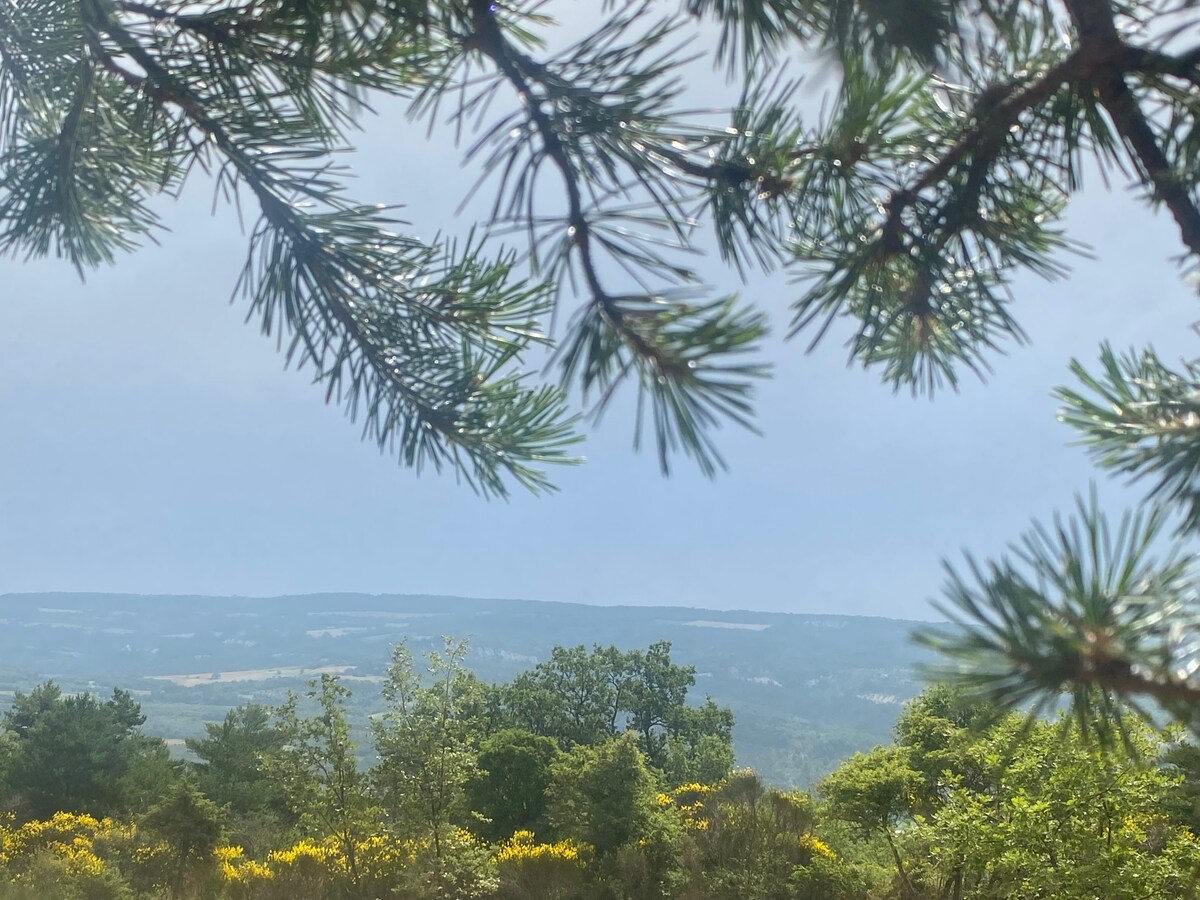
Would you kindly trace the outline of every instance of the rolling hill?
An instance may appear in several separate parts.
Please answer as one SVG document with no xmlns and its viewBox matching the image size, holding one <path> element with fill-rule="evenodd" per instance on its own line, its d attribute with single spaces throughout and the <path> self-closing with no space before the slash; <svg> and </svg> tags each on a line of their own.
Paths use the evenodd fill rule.
<svg viewBox="0 0 1200 900">
<path fill-rule="evenodd" d="M 902 703 L 921 689 L 911 670 L 922 654 L 906 640 L 914 622 L 881 618 L 704 610 L 675 607 L 601 607 L 576 604 L 416 595 L 318 594 L 267 598 L 44 593 L 0 595 L 0 690 L 10 694 L 51 678 L 69 690 L 133 690 L 148 718 L 146 730 L 175 741 L 202 733 L 203 722 L 220 719 L 228 707 L 248 701 L 276 703 L 319 671 L 339 671 L 355 691 L 355 713 L 365 717 L 377 703 L 375 684 L 386 667 L 393 643 L 405 639 L 415 654 L 440 645 L 443 634 L 470 639 L 469 665 L 486 680 L 505 680 L 545 658 L 554 645 L 613 644 L 626 649 L 669 639 L 676 661 L 696 666 L 696 700 L 707 694 L 736 711 L 735 746 L 740 764 L 756 767 L 769 781 L 784 785 L 808 785 L 848 754 L 886 740 Z"/>
</svg>

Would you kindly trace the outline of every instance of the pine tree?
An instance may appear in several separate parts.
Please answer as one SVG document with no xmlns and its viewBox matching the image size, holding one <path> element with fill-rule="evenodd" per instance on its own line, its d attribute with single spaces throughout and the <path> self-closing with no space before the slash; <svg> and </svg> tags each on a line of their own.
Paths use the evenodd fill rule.
<svg viewBox="0 0 1200 900">
<path fill-rule="evenodd" d="M 740 273 L 786 265 L 803 283 L 792 304 L 791 331 L 819 339 L 839 317 L 852 321 L 851 356 L 896 386 L 921 391 L 955 383 L 963 371 L 986 372 L 990 353 L 1022 337 L 1006 287 L 1017 270 L 1060 277 L 1070 242 L 1059 221 L 1087 156 L 1129 172 L 1150 203 L 1168 209 L 1190 254 L 1200 251 L 1196 127 L 1197 50 L 1186 43 L 1192 5 L 1102 0 L 754 0 L 687 0 L 678 7 L 646 0 L 614 0 L 597 31 L 558 51 L 545 50 L 555 24 L 534 0 L 304 0 L 165 2 L 31 0 L 0 9 L 0 249 L 14 255 L 62 255 L 83 271 L 153 238 L 160 224 L 153 195 L 178 192 L 195 169 L 207 170 L 221 199 L 258 211 L 237 296 L 295 366 L 307 366 L 372 439 L 411 466 L 449 467 L 486 494 L 549 486 L 543 464 L 567 461 L 577 422 L 566 389 L 579 388 L 585 409 L 599 413 L 624 381 L 634 381 L 663 466 L 680 450 L 710 473 L 722 464 L 712 431 L 728 420 L 752 425 L 752 384 L 766 371 L 753 352 L 767 325 L 763 312 L 735 297 L 707 298 L 688 256 L 700 246 L 696 223 L 709 222 L 724 259 Z M 381 95 L 401 97 L 416 121 L 454 123 L 494 200 L 487 234 L 518 233 L 519 251 L 498 248 L 481 234 L 461 241 L 404 234 L 388 209 L 350 196 L 338 158 L 369 101 Z M 692 49 L 696 19 L 720 26 L 713 59 L 745 87 L 726 121 L 682 109 L 680 68 Z M 785 62 L 807 48 L 835 57 L 843 74 L 830 113 L 819 123 L 802 122 Z M 554 347 L 562 379 L 540 384 L 529 353 L 544 343 Z M 572 314 L 564 335 L 551 335 L 549 319 L 560 299 Z"/>
<path fill-rule="evenodd" d="M 895 388 L 927 393 L 988 370 L 990 356 L 1023 339 L 1008 286 L 1019 272 L 1062 278 L 1075 243 L 1061 217 L 1088 164 L 1123 178 L 1174 221 L 1191 271 L 1200 252 L 1200 14 L 1191 0 L 613 0 L 599 28 L 571 45 L 550 51 L 554 23 L 536 0 L 167 0 L 30 0 L 0 5 L 0 251 L 21 256 L 59 254 L 84 271 L 152 238 L 160 226 L 153 195 L 178 192 L 195 169 L 207 170 L 220 198 L 258 210 L 237 295 L 294 366 L 307 366 L 371 439 L 412 467 L 450 468 L 485 494 L 550 487 L 545 464 L 568 462 L 581 408 L 596 414 L 630 381 L 664 469 L 680 451 L 710 474 L 722 465 L 713 431 L 730 420 L 751 427 L 766 313 L 738 297 L 710 297 L 688 262 L 710 226 L 722 257 L 739 274 L 784 267 L 797 278 L 788 331 L 816 343 L 839 321 L 849 322 L 851 361 L 877 370 Z M 998 700 L 1015 702 L 1072 687 L 1082 717 L 1108 709 L 1118 695 L 1148 695 L 1188 719 L 1196 705 L 1196 622 L 1186 559 L 1153 564 L 1151 551 L 1166 514 L 1154 511 L 1112 536 L 1093 506 L 1076 523 L 1036 532 L 1012 559 L 950 581 L 950 604 L 963 628 L 929 639 L 971 666 Z M 1200 528 L 1200 369 L 1168 367 L 1151 350 L 1122 356 L 1105 347 L 1098 375 L 1076 365 L 1081 387 L 1063 391 L 1065 414 L 1105 467 L 1155 482 L 1154 502 L 1182 511 L 1185 536 Z M 485 228 L 463 241 L 407 235 L 388 209 L 351 196 L 336 161 L 371 99 L 401 97 L 416 123 L 453 123 L 494 202 Z M 743 87 L 726 119 L 685 110 L 680 68 L 693 51 L 696 19 L 719 28 L 712 59 Z M 823 119 L 805 123 L 796 107 L 796 59 L 805 50 L 831 58 L 841 75 Z M 535 349 L 552 348 L 559 377 L 533 372 Z M 561 336 L 550 327 L 559 306 L 567 323 Z M 501 234 L 516 235 L 515 250 L 494 245 Z"/>
</svg>

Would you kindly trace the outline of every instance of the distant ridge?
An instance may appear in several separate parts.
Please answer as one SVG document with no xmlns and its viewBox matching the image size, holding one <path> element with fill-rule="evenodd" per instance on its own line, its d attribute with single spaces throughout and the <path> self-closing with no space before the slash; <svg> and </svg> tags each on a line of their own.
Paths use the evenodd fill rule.
<svg viewBox="0 0 1200 900">
<path fill-rule="evenodd" d="M 442 634 L 471 640 L 469 663 L 483 678 L 504 681 L 546 657 L 554 645 L 615 644 L 626 649 L 671 640 L 674 658 L 697 668 L 696 699 L 708 694 L 736 711 L 735 744 L 741 764 L 754 766 L 776 784 L 807 784 L 848 754 L 886 740 L 901 703 L 921 689 L 911 670 L 923 654 L 906 639 L 915 622 L 879 617 L 667 606 L 601 606 L 564 601 L 476 598 L 419 594 L 317 593 L 268 597 L 49 592 L 0 594 L 0 691 L 24 690 L 49 677 L 74 690 L 134 689 L 148 717 L 147 728 L 168 738 L 191 737 L 230 706 L 249 700 L 274 704 L 320 669 L 337 669 L 349 679 L 364 716 L 376 700 L 372 683 L 384 669 L 393 644 L 404 639 L 418 654 L 440 643 Z"/>
</svg>

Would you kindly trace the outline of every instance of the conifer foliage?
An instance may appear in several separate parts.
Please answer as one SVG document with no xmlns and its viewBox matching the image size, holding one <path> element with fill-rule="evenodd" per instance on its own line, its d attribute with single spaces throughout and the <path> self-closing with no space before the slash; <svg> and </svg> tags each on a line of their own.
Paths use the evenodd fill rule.
<svg viewBox="0 0 1200 900">
<path fill-rule="evenodd" d="M 633 382 L 663 467 L 680 450 L 710 473 L 722 463 L 712 432 L 724 421 L 750 424 L 765 315 L 752 301 L 707 295 L 691 261 L 711 228 L 721 256 L 740 273 L 786 265 L 797 277 L 788 327 L 815 342 L 840 318 L 850 320 L 850 356 L 898 387 L 924 392 L 987 368 L 990 354 L 1022 337 L 1007 286 L 1017 271 L 1064 275 L 1062 213 L 1089 156 L 1124 175 L 1175 220 L 1186 253 L 1200 252 L 1195 113 L 1198 82 L 1192 5 L 1146 0 L 914 0 L 904 3 L 845 0 L 612 0 L 597 30 L 566 45 L 549 13 L 534 0 L 336 0 L 163 2 L 33 0 L 0 8 L 0 249 L 18 256 L 56 254 L 87 270 L 151 239 L 162 225 L 154 194 L 178 192 L 195 169 L 207 170 L 220 200 L 235 203 L 252 221 L 248 260 L 235 294 L 295 366 L 306 366 L 374 441 L 411 466 L 449 467 L 486 494 L 549 486 L 544 464 L 567 461 L 577 423 L 567 392 L 578 388 L 585 408 L 598 413 L 622 383 Z M 402 224 L 379 199 L 352 196 L 340 158 L 371 103 L 386 94 L 406 101 L 413 125 L 386 124 L 407 139 L 449 120 L 493 202 L 487 228 L 460 242 L 438 236 L 424 223 Z M 722 114 L 687 109 L 681 73 L 696 43 L 696 20 L 719 29 L 709 60 L 743 85 L 740 102 Z M 833 58 L 842 76 L 820 121 L 804 121 L 797 109 L 797 59 L 805 51 Z M 529 354 L 543 343 L 553 347 L 561 377 L 543 380 Z M 557 305 L 567 326 L 550 328 Z"/>
<path fill-rule="evenodd" d="M 811 345 L 833 330 L 848 332 L 850 357 L 897 388 L 926 393 L 987 369 L 992 355 L 1024 339 L 1009 286 L 1018 272 L 1061 278 L 1074 243 L 1061 216 L 1090 165 L 1125 183 L 1173 221 L 1187 268 L 1200 256 L 1200 12 L 1187 0 L 609 0 L 601 25 L 571 44 L 560 39 L 551 14 L 536 0 L 167 0 L 26 0 L 0 5 L 0 251 L 19 257 L 60 255 L 84 272 L 152 239 L 161 224 L 155 194 L 179 192 L 197 169 L 254 223 L 236 297 L 294 366 L 306 367 L 372 440 L 411 467 L 449 468 L 486 495 L 550 487 L 545 465 L 570 461 L 581 409 L 598 414 L 627 382 L 664 468 L 681 452 L 710 474 L 723 464 L 713 431 L 730 421 L 753 427 L 753 384 L 766 372 L 757 351 L 768 313 L 750 298 L 710 296 L 691 262 L 709 239 L 738 274 L 784 267 L 795 277 L 787 328 Z M 950 575 L 947 608 L 959 627 L 926 635 L 986 694 L 1006 705 L 1070 692 L 1081 723 L 1117 723 L 1118 697 L 1147 697 L 1188 722 L 1196 720 L 1200 637 L 1189 558 L 1153 562 L 1155 539 L 1172 508 L 1182 513 L 1181 535 L 1193 536 L 1200 520 L 1200 378 L 1194 365 L 1168 366 L 1151 350 L 1126 354 L 1104 347 L 1098 371 L 1076 363 L 1077 387 L 1062 390 L 1063 414 L 1104 467 L 1151 483 L 1155 510 L 1113 528 L 1093 504 L 1015 547 L 1011 558 Z M 387 95 L 406 103 L 413 124 L 386 123 L 406 139 L 449 122 L 493 204 L 485 227 L 456 242 L 349 191 L 341 157 L 373 101 Z M 742 86 L 740 100 L 723 114 L 688 110 L 682 79 L 699 24 L 719 35 L 707 58 Z M 839 75 L 821 118 L 807 122 L 798 110 L 799 58 L 820 58 Z M 552 349 L 558 372 L 545 377 L 538 348 Z"/>
</svg>

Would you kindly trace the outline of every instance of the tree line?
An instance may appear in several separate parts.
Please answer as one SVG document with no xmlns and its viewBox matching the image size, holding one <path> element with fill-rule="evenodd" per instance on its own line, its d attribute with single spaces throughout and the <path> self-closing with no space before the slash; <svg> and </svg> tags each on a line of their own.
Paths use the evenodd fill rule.
<svg viewBox="0 0 1200 900">
<path fill-rule="evenodd" d="M 339 3 L 91 0 L 77 4 L 35 0 L 0 5 L 0 255 L 65 257 L 83 272 L 145 244 L 162 228 L 157 194 L 179 192 L 197 169 L 215 173 L 216 200 L 258 211 L 236 297 L 297 368 L 306 366 L 370 439 L 410 468 L 449 469 L 486 496 L 552 488 L 547 466 L 573 462 L 578 429 L 624 388 L 637 394 L 635 435 L 649 434 L 664 471 L 685 455 L 710 475 L 724 466 L 715 431 L 727 421 L 752 427 L 768 311 L 735 295 L 711 296 L 693 263 L 708 225 L 721 259 L 738 274 L 786 269 L 797 285 L 784 314 L 789 336 L 845 334 L 850 358 L 896 388 L 929 394 L 988 371 L 996 353 L 1026 341 L 1011 292 L 1019 276 L 1065 277 L 1070 255 L 1086 249 L 1069 235 L 1065 213 L 1089 169 L 1126 183 L 1146 207 L 1170 216 L 1189 276 L 1200 258 L 1200 50 L 1196 4 L 1137 0 L 682 0 L 617 0 L 590 34 L 554 48 L 554 19 L 537 0 L 349 0 Z M 1193 540 L 1200 525 L 1200 362 L 1171 363 L 1150 347 L 1124 352 L 1105 343 L 1095 364 L 1073 361 L 1061 413 L 1101 467 L 1151 486 L 1147 508 L 1111 526 L 1096 502 L 1032 530 L 999 559 L 950 572 L 944 605 L 956 628 L 926 635 L 956 673 L 998 704 L 1053 703 L 1067 692 L 1081 725 L 1114 735 L 1130 702 L 1200 730 L 1194 553 L 1159 561 L 1152 554 L 1165 527 Z M 494 197 L 489 220 L 466 240 L 399 232 L 386 207 L 351 196 L 336 164 L 373 99 L 395 98 L 431 132 L 448 120 Z M 697 114 L 683 95 L 684 67 L 696 46 L 742 90 L 725 114 Z M 817 122 L 802 116 L 790 62 L 816 52 L 836 82 Z M 696 20 L 718 31 L 715 49 L 697 42 Z M 550 347 L 558 376 L 547 382 L 540 351 Z M 523 234 L 516 251 L 496 246 L 491 237 Z"/>
<path fill-rule="evenodd" d="M 689 699 L 695 671 L 672 660 L 667 642 L 641 650 L 556 648 L 550 658 L 506 684 L 488 684 L 464 667 L 465 644 L 449 641 L 420 665 L 401 644 L 378 686 L 386 705 L 362 730 L 348 721 L 349 683 L 327 674 L 277 707 L 242 705 L 187 743 L 188 759 L 173 759 L 163 741 L 144 734 L 141 710 L 129 693 L 66 695 L 51 682 L 15 696 L 0 729 L 0 900 L 374 900 L 388 897 L 457 900 L 979 900 L 1004 897 L 1123 898 L 1193 896 L 1200 885 L 1200 750 L 1177 735 L 1129 721 L 1130 754 L 1106 754 L 1063 721 L 1033 720 L 1004 712 L 950 687 L 931 687 L 904 709 L 891 744 L 850 758 L 809 792 L 771 788 L 750 770 L 734 768 L 731 711 Z"/>
</svg>

